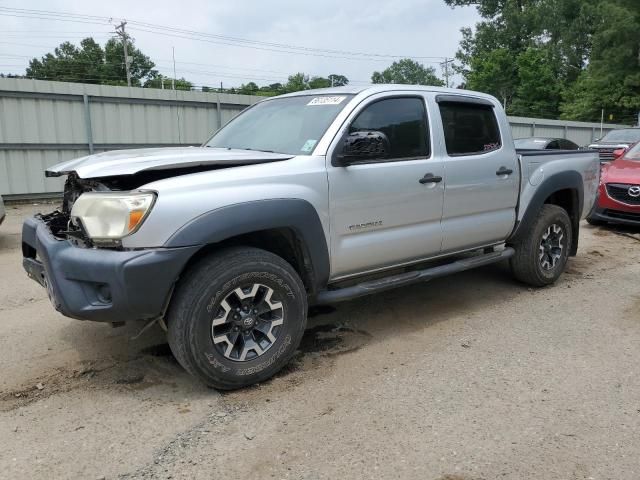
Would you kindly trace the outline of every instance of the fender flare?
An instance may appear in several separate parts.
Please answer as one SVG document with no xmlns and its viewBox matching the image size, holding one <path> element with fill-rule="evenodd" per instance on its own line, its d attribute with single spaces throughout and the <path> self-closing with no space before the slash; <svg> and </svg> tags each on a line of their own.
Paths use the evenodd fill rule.
<svg viewBox="0 0 640 480">
<path fill-rule="evenodd" d="M 312 272 L 312 288 L 316 290 L 325 288 L 329 280 L 330 270 L 329 253 L 324 230 L 316 209 L 308 201 L 300 199 L 271 199 L 235 204 L 206 212 L 188 222 L 179 229 L 165 242 L 164 247 L 171 248 L 187 246 L 214 244 L 239 235 L 277 228 L 288 228 L 293 230 L 301 245 L 303 253 L 311 264 Z"/>
<path fill-rule="evenodd" d="M 570 189 L 575 192 L 572 201 L 574 211 L 567 212 L 571 218 L 573 233 L 570 255 L 575 255 L 578 247 L 579 225 L 583 209 L 584 197 L 584 186 L 581 174 L 576 171 L 567 171 L 554 174 L 543 181 L 537 188 L 532 198 L 526 207 L 522 220 L 518 222 L 507 242 L 510 243 L 517 243 L 528 230 L 536 218 L 538 213 L 544 204 L 547 198 L 559 191 Z"/>
</svg>

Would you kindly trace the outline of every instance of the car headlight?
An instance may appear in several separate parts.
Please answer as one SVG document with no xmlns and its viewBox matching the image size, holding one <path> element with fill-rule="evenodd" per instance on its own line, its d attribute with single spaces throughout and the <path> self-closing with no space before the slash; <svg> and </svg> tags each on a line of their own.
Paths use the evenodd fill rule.
<svg viewBox="0 0 640 480">
<path fill-rule="evenodd" d="M 80 222 L 89 238 L 100 243 L 111 243 L 135 232 L 141 225 L 152 208 L 156 197 L 154 192 L 111 193 L 105 192 L 88 192 L 82 194 L 74 203 L 71 213 L 71 221 L 77 226 Z"/>
</svg>

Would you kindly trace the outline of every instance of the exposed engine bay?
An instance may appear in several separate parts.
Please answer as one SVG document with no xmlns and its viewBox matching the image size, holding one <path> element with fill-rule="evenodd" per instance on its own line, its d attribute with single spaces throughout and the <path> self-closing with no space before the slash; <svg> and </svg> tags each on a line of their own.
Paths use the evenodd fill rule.
<svg viewBox="0 0 640 480">
<path fill-rule="evenodd" d="M 78 246 L 89 247 L 93 246 L 90 239 L 83 230 L 82 225 L 74 223 L 71 219 L 71 212 L 74 204 L 83 193 L 90 192 L 105 192 L 130 191 L 152 182 L 168 178 L 220 168 L 220 166 L 202 166 L 185 167 L 170 169 L 142 171 L 132 175 L 128 175 L 86 179 L 82 179 L 74 172 L 69 173 L 65 182 L 64 189 L 62 207 L 48 214 L 42 214 L 38 216 L 47 224 L 53 235 L 57 238 L 71 241 Z"/>
<path fill-rule="evenodd" d="M 109 191 L 109 188 L 98 181 L 93 180 L 85 181 L 79 179 L 75 173 L 70 173 L 65 181 L 63 197 L 62 208 L 47 214 L 39 214 L 38 217 L 44 221 L 54 236 L 59 239 L 68 240 L 79 246 L 91 247 L 91 241 L 85 233 L 80 225 L 75 225 L 71 220 L 71 210 L 75 202 L 82 193 L 93 191 Z"/>
</svg>

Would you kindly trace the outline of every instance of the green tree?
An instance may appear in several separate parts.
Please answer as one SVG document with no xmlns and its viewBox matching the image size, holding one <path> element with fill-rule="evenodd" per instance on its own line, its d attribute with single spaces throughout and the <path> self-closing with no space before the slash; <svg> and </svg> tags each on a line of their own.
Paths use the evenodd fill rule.
<svg viewBox="0 0 640 480">
<path fill-rule="evenodd" d="M 258 92 L 259 88 L 259 87 L 256 83 L 252 82 L 248 82 L 247 84 L 243 84 L 238 88 L 238 92 L 239 94 L 248 95 L 254 95 Z"/>
<path fill-rule="evenodd" d="M 52 80 L 70 82 L 97 83 L 95 84 L 105 83 L 106 69 L 104 51 L 92 38 L 85 38 L 80 43 L 80 47 L 77 47 L 70 42 L 64 42 L 51 53 L 48 53 L 40 59 L 33 58 L 26 70 L 26 77 L 45 80 Z"/>
<path fill-rule="evenodd" d="M 51 53 L 47 54 L 40 59 L 33 58 L 26 70 L 27 77 L 46 80 L 118 85 L 127 85 L 122 41 L 114 39 L 108 41 L 104 49 L 91 38 L 84 38 L 78 47 L 69 42 L 64 42 Z M 128 46 L 129 55 L 132 59 L 130 66 L 132 85 L 139 86 L 145 81 L 154 78 L 157 74 L 154 63 L 129 41 Z"/>
<path fill-rule="evenodd" d="M 184 78 L 176 79 L 175 80 L 170 77 L 163 76 L 162 74 L 157 74 L 152 78 L 148 79 L 144 84 L 144 88 L 172 89 L 174 85 L 176 90 L 184 90 L 188 91 L 193 88 L 193 84 L 185 79 Z M 207 87 L 202 87 L 202 91 L 209 91 Z"/>
<path fill-rule="evenodd" d="M 508 49 L 504 48 L 498 48 L 472 56 L 469 61 L 468 66 L 468 70 L 465 76 L 465 88 L 490 93 L 500 100 L 503 105 L 507 105 L 511 103 L 516 91 L 518 75 L 516 65 L 512 56 Z"/>
<path fill-rule="evenodd" d="M 611 114 L 615 122 L 632 123 L 640 110 L 640 41 L 637 34 L 640 21 L 640 2 L 636 0 L 443 0 L 451 7 L 475 5 L 482 18 L 473 31 L 468 28 L 462 30 L 462 40 L 456 56 L 456 71 L 462 74 L 466 87 L 491 93 L 506 101 L 508 112 L 523 115 L 554 117 L 560 114 L 564 119 L 587 120 L 599 120 L 603 108 L 608 119 Z"/>
<path fill-rule="evenodd" d="M 560 86 L 557 80 L 557 76 L 552 68 L 553 62 L 549 60 L 550 52 L 542 48 L 531 47 L 519 55 L 516 60 L 517 78 L 517 86 L 515 92 L 515 98 L 511 104 L 510 113 L 514 115 L 557 118 L 559 113 L 560 93 Z"/>
<path fill-rule="evenodd" d="M 331 82 L 328 78 L 320 77 L 319 77 L 315 76 L 317 77 L 312 77 L 309 81 L 308 85 L 310 89 L 314 89 L 325 88 L 331 87 Z"/>
<path fill-rule="evenodd" d="M 309 89 L 309 76 L 303 73 L 296 73 L 296 74 L 289 76 L 287 82 L 284 87 L 284 92 L 294 92 Z"/>
<path fill-rule="evenodd" d="M 121 40 L 117 39 L 110 39 L 105 46 L 105 63 L 107 75 L 105 77 L 106 81 L 103 83 L 110 83 L 116 85 L 126 85 L 126 73 L 123 44 Z M 134 46 L 132 42 L 127 41 L 128 54 L 131 58 L 130 66 L 131 82 L 133 86 L 141 86 L 144 80 L 154 76 L 158 73 L 154 68 L 155 64 L 150 59 Z M 115 78 L 111 83 L 110 78 Z"/>
<path fill-rule="evenodd" d="M 390 66 L 381 72 L 375 71 L 372 75 L 371 79 L 374 84 L 388 83 L 403 84 L 424 85 L 443 86 L 444 82 L 436 76 L 434 67 L 426 67 L 420 63 L 409 59 L 403 59 L 398 61 L 394 61 Z"/>
<path fill-rule="evenodd" d="M 609 0 L 598 3 L 597 13 L 605 20 L 593 36 L 591 54 L 588 66 L 580 74 L 578 79 L 564 94 L 564 102 L 562 106 L 562 117 L 568 119 L 598 121 L 603 109 L 607 118 L 612 115 L 614 121 L 622 123 L 634 123 L 640 108 L 640 38 L 637 33 L 640 22 L 640 3 L 630 0 Z"/>
<path fill-rule="evenodd" d="M 331 86 L 337 87 L 340 86 L 344 86 L 348 85 L 349 81 L 347 77 L 343 75 L 335 74 L 330 74 L 328 77 Z"/>
<path fill-rule="evenodd" d="M 594 3 L 614 0 L 443 0 L 452 7 L 475 5 L 482 19 L 473 30 L 466 28 L 462 29 L 462 39 L 456 58 L 455 70 L 463 76 L 465 87 L 497 95 L 510 111 L 525 115 L 556 115 L 562 98 L 561 93 L 575 81 L 588 61 L 594 28 L 598 24 L 593 9 Z M 544 88 L 542 80 L 550 83 L 549 88 Z"/>
<path fill-rule="evenodd" d="M 265 95 L 278 95 L 282 93 L 284 93 L 284 87 L 281 83 L 277 82 L 266 86 L 260 87 L 260 92 Z"/>
</svg>

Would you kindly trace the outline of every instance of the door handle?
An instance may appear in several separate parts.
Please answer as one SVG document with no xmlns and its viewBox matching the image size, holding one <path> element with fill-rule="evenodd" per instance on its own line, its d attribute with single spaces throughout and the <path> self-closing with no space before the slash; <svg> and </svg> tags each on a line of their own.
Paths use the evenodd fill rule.
<svg viewBox="0 0 640 480">
<path fill-rule="evenodd" d="M 435 176 L 431 173 L 426 173 L 419 181 L 420 184 L 434 183 L 438 183 L 442 181 L 444 179 L 440 176 Z"/>
<path fill-rule="evenodd" d="M 500 176 L 505 175 L 509 175 L 513 173 L 513 169 L 509 169 L 503 166 L 502 166 L 496 171 L 496 175 Z"/>
</svg>

